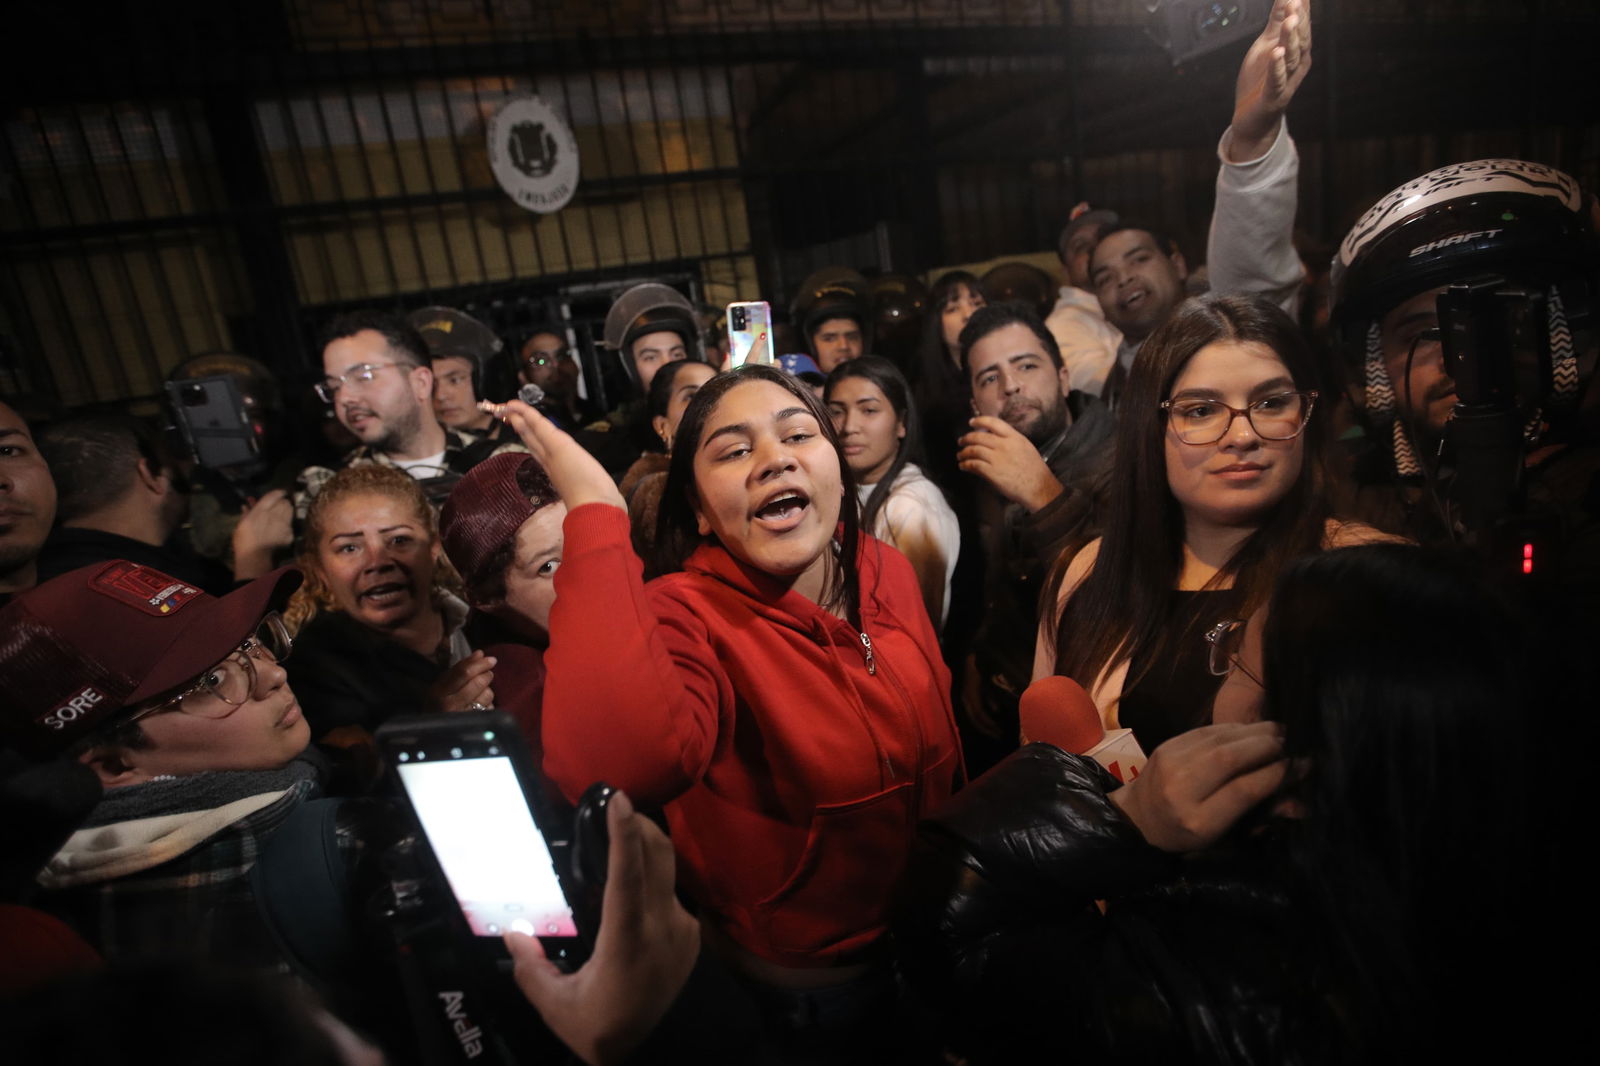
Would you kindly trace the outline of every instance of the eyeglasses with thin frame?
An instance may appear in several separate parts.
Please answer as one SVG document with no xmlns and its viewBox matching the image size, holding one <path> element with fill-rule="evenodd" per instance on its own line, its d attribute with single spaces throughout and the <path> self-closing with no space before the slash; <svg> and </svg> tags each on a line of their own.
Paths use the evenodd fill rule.
<svg viewBox="0 0 1600 1066">
<path fill-rule="evenodd" d="M 341 388 L 350 384 L 368 384 L 374 380 L 378 371 L 385 368 L 402 366 L 402 364 L 392 362 L 359 364 L 350 368 L 342 375 L 328 375 L 322 381 L 315 384 L 314 388 L 320 398 L 327 403 L 334 403 Z"/>
<path fill-rule="evenodd" d="M 1206 632 L 1205 639 L 1209 647 L 1208 668 L 1212 676 L 1225 677 L 1236 667 L 1258 686 L 1264 689 L 1264 682 L 1243 664 L 1233 644 L 1242 637 L 1246 621 L 1241 618 L 1219 621 Z"/>
<path fill-rule="evenodd" d="M 1159 406 L 1165 411 L 1180 441 L 1193 445 L 1208 445 L 1223 440 L 1237 417 L 1245 417 L 1256 434 L 1264 440 L 1290 440 L 1301 434 L 1311 415 L 1318 392 L 1310 390 L 1284 392 L 1265 397 L 1242 409 L 1211 399 L 1164 400 Z"/>
<path fill-rule="evenodd" d="M 559 362 L 571 361 L 571 353 L 564 350 L 552 356 L 536 353 L 523 358 L 523 363 L 530 369 L 552 365 Z"/>
<path fill-rule="evenodd" d="M 287 658 L 293 646 L 293 640 L 280 614 L 274 611 L 264 616 L 251 636 L 247 637 L 230 655 L 200 676 L 195 683 L 177 695 L 138 712 L 125 721 L 131 723 L 158 713 L 177 712 L 209 719 L 224 719 L 253 698 L 258 681 L 255 661 L 279 663 Z"/>
</svg>

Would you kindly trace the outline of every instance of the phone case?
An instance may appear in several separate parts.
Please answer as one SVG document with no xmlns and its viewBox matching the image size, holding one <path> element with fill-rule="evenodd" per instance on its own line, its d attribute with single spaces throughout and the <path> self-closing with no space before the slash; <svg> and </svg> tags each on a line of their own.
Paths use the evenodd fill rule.
<svg viewBox="0 0 1600 1066">
<path fill-rule="evenodd" d="M 749 363 L 772 365 L 775 361 L 771 329 L 771 312 L 769 304 L 763 301 L 730 303 L 726 310 L 730 351 L 729 366 L 735 367 Z"/>
</svg>

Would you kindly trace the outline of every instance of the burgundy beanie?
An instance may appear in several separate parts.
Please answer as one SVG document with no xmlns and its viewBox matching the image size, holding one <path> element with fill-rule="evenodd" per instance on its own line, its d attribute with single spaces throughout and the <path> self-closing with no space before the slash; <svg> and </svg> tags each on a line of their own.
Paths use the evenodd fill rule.
<svg viewBox="0 0 1600 1066">
<path fill-rule="evenodd" d="M 440 535 L 444 551 L 470 590 L 491 576 L 486 569 L 494 556 L 503 546 L 512 543 L 521 525 L 536 512 L 559 498 L 539 462 L 524 452 L 507 452 L 492 457 L 474 466 L 452 490 L 440 511 Z"/>
<path fill-rule="evenodd" d="M 47 757 L 66 749 L 116 713 L 178 688 L 226 658 L 257 626 L 266 612 L 284 601 L 300 583 L 300 572 L 284 567 L 219 598 L 150 567 L 121 560 L 78 568 L 21 593 L 0 611 L 0 736 L 26 755 Z"/>
</svg>

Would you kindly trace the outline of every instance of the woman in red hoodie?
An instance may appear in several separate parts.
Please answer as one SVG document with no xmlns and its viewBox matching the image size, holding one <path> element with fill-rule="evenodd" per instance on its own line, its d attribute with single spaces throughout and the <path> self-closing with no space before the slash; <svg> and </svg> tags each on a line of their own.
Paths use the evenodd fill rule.
<svg viewBox="0 0 1600 1066">
<path fill-rule="evenodd" d="M 859 532 L 855 490 L 829 417 L 802 383 L 771 367 L 748 366 L 717 376 L 702 387 L 680 423 L 663 500 L 657 541 L 673 570 L 645 586 L 621 496 L 603 468 L 567 435 L 519 402 L 502 409 L 570 507 L 546 664 L 543 740 L 546 774 L 573 800 L 596 779 L 620 787 L 641 805 L 664 805 L 687 893 L 698 905 L 707 939 L 755 991 L 785 1049 L 807 1048 L 827 1062 L 880 1054 L 893 991 L 883 948 L 884 912 L 919 819 L 949 796 L 963 772 L 944 663 L 910 563 L 895 549 Z"/>
</svg>

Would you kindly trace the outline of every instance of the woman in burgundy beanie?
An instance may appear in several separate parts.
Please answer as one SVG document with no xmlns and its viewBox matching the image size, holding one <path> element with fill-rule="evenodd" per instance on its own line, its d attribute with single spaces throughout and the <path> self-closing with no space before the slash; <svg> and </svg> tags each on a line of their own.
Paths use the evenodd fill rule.
<svg viewBox="0 0 1600 1066">
<path fill-rule="evenodd" d="M 497 660 L 494 687 L 499 707 L 517 718 L 532 749 L 539 751 L 539 711 L 544 681 L 543 651 L 548 642 L 549 615 L 555 596 L 553 576 L 561 561 L 563 547 L 562 524 L 568 512 L 539 463 L 526 453 L 505 453 L 478 464 L 453 488 L 440 513 L 441 540 L 446 554 L 462 578 L 471 609 L 466 631 L 471 645 Z"/>
</svg>

